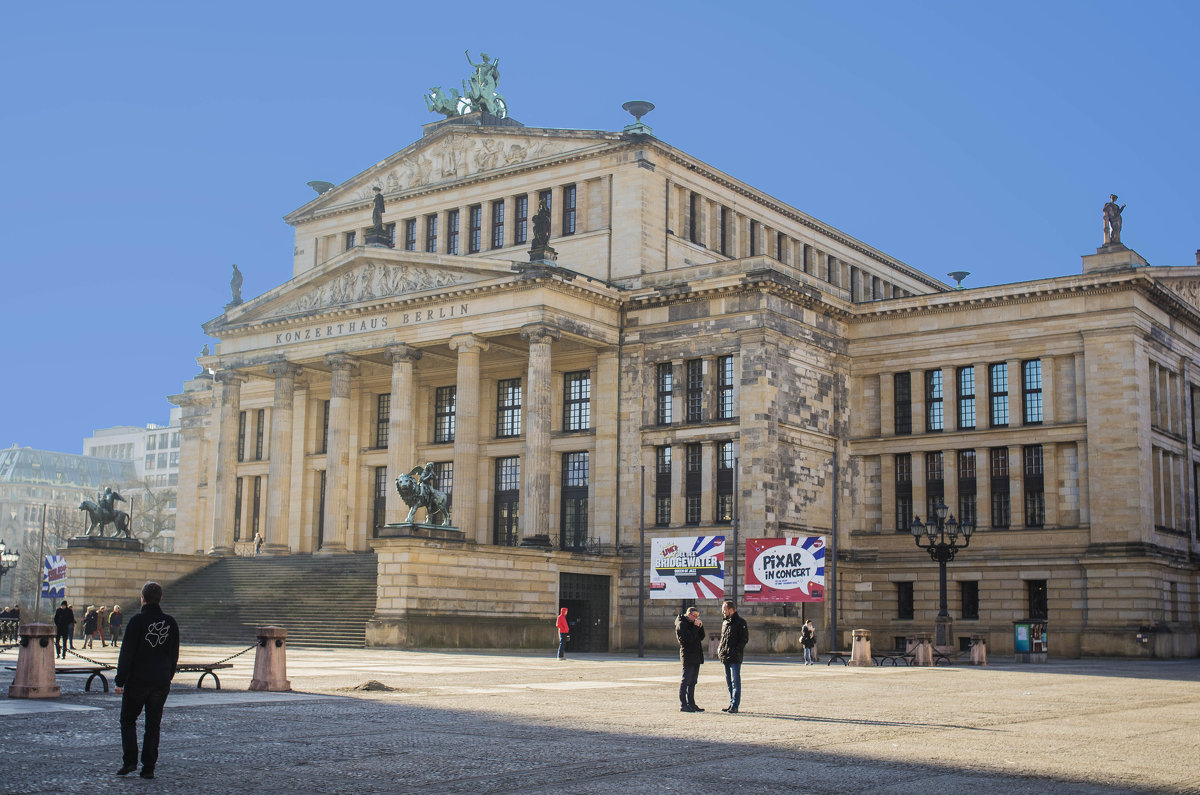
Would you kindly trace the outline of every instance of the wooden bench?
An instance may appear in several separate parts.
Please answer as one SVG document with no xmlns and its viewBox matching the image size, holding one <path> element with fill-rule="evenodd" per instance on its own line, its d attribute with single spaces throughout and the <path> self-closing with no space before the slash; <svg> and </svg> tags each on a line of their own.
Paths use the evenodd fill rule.
<svg viewBox="0 0 1200 795">
<path fill-rule="evenodd" d="M 103 672 L 113 670 L 115 666 L 105 665 L 94 665 L 92 666 L 64 666 L 55 668 L 56 677 L 60 675 L 76 675 L 89 674 L 88 678 L 85 683 L 85 691 L 90 692 L 90 687 L 94 679 L 99 678 L 103 686 L 103 692 L 109 692 L 109 683 Z M 5 666 L 9 670 L 16 670 L 16 666 Z"/>
<path fill-rule="evenodd" d="M 220 681 L 214 670 L 225 669 L 233 667 L 233 663 L 180 663 L 176 665 L 176 673 L 195 672 L 202 672 L 197 684 L 197 688 L 202 688 L 202 684 L 206 676 L 211 676 L 215 684 L 216 689 L 221 689 Z"/>
<path fill-rule="evenodd" d="M 827 657 L 827 666 L 835 662 L 840 662 L 847 667 L 852 652 L 847 651 L 827 651 L 825 653 Z"/>
</svg>

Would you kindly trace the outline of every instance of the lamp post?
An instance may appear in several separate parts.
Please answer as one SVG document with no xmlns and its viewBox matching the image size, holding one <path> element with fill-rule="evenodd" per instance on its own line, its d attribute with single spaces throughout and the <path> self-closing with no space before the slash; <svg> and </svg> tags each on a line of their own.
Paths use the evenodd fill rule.
<svg viewBox="0 0 1200 795">
<path fill-rule="evenodd" d="M 3 540 L 0 540 L 0 585 L 4 575 L 18 564 L 20 556 L 19 551 L 9 549 L 5 544 Z"/>
<path fill-rule="evenodd" d="M 911 531 L 918 547 L 928 551 L 932 560 L 939 564 L 940 609 L 937 619 L 935 635 L 935 646 L 948 646 L 951 619 L 948 613 L 946 564 L 953 560 L 959 549 L 967 548 L 976 525 L 969 521 L 957 522 L 951 513 L 947 519 L 948 508 L 940 498 L 934 509 L 936 516 L 936 526 L 931 516 L 928 524 L 922 523 L 919 516 L 915 516 L 911 524 Z M 922 544 L 922 535 L 926 537 L 926 544 Z M 961 532 L 962 544 L 958 543 Z"/>
</svg>

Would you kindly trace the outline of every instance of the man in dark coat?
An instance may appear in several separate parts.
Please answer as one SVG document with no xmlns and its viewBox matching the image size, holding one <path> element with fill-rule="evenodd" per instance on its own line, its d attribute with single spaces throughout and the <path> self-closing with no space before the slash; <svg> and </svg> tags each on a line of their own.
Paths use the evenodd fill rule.
<svg viewBox="0 0 1200 795">
<path fill-rule="evenodd" d="M 54 624 L 56 629 L 55 644 L 56 656 L 65 659 L 71 627 L 75 622 L 75 616 L 67 601 L 63 600 L 54 615 Z"/>
<path fill-rule="evenodd" d="M 718 657 L 724 664 L 726 681 L 730 696 L 730 705 L 721 711 L 733 714 L 739 711 L 741 692 L 740 670 L 743 658 L 744 649 L 748 641 L 748 628 L 744 619 L 738 614 L 733 601 L 725 601 L 721 607 L 724 617 L 721 636 L 718 648 Z"/>
<path fill-rule="evenodd" d="M 123 764 L 116 774 L 125 775 L 137 768 L 138 754 L 136 723 L 139 714 L 145 709 L 145 730 L 141 757 L 142 765 L 141 778 L 153 778 L 157 759 L 162 712 L 178 660 L 180 641 L 178 626 L 174 619 L 163 612 L 160 606 L 163 591 L 159 583 L 149 582 L 143 586 L 141 594 L 142 611 L 129 620 L 119 656 L 117 671 L 115 678 L 116 692 L 123 695 L 120 722 L 123 751 Z"/>
<path fill-rule="evenodd" d="M 703 641 L 705 635 L 697 607 L 692 606 L 675 619 L 675 629 L 680 648 L 680 657 L 682 664 L 682 676 L 679 693 L 682 712 L 703 712 L 704 710 L 696 705 L 694 693 L 700 666 L 704 662 Z"/>
</svg>

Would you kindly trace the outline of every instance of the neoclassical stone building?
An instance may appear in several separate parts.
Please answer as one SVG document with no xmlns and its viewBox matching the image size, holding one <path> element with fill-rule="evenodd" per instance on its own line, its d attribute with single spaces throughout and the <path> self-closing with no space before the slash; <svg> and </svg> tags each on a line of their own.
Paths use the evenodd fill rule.
<svg viewBox="0 0 1200 795">
<path fill-rule="evenodd" d="M 1012 620 L 1045 611 L 1056 653 L 1146 653 L 1134 636 L 1152 627 L 1158 653 L 1195 654 L 1197 610 L 1197 476 L 1200 459 L 1192 411 L 1200 333 L 1196 267 L 1150 268 L 1131 252 L 1091 259 L 1088 273 L 1014 285 L 958 291 L 659 140 L 638 123 L 619 133 L 524 127 L 475 113 L 426 125 L 422 138 L 286 216 L 296 233 L 291 279 L 205 324 L 218 345 L 174 402 L 184 409 L 176 551 L 224 555 L 261 533 L 266 555 L 379 553 L 379 594 L 368 642 L 389 645 L 539 645 L 559 603 L 581 612 L 592 648 L 631 648 L 636 642 L 638 537 L 738 533 L 739 538 L 825 533 L 834 546 L 837 608 L 806 607 L 829 631 L 865 627 L 886 640 L 930 629 L 937 609 L 937 570 L 908 534 L 908 520 L 937 498 L 979 524 L 970 549 L 951 565 L 954 639 L 985 633 L 995 653 L 1012 648 Z M 391 482 L 424 462 L 433 462 L 461 534 L 388 530 L 408 513 Z M 754 608 L 757 648 L 792 649 L 799 609 Z M 528 261 L 534 214 L 545 199 L 557 261 Z M 647 611 L 650 643 L 668 643 L 671 604 L 651 602 Z M 383 189 L 385 244 L 367 245 L 375 186 Z"/>
</svg>

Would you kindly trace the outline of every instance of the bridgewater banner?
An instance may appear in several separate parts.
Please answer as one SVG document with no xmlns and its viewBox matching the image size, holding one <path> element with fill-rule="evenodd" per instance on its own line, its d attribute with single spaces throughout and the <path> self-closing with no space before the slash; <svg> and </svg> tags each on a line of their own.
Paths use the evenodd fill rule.
<svg viewBox="0 0 1200 795">
<path fill-rule="evenodd" d="M 652 563 L 649 590 L 650 599 L 719 599 L 724 597 L 724 564 L 725 536 L 699 536 L 695 537 L 651 538 Z"/>
<path fill-rule="evenodd" d="M 67 575 L 67 564 L 64 556 L 54 555 L 45 556 L 42 575 L 42 585 L 41 594 L 43 598 L 62 599 L 65 595 L 65 586 Z"/>
<path fill-rule="evenodd" d="M 749 603 L 770 602 L 824 602 L 824 576 L 825 540 L 820 536 L 809 537 L 748 539 L 746 543 L 744 601 Z"/>
</svg>

